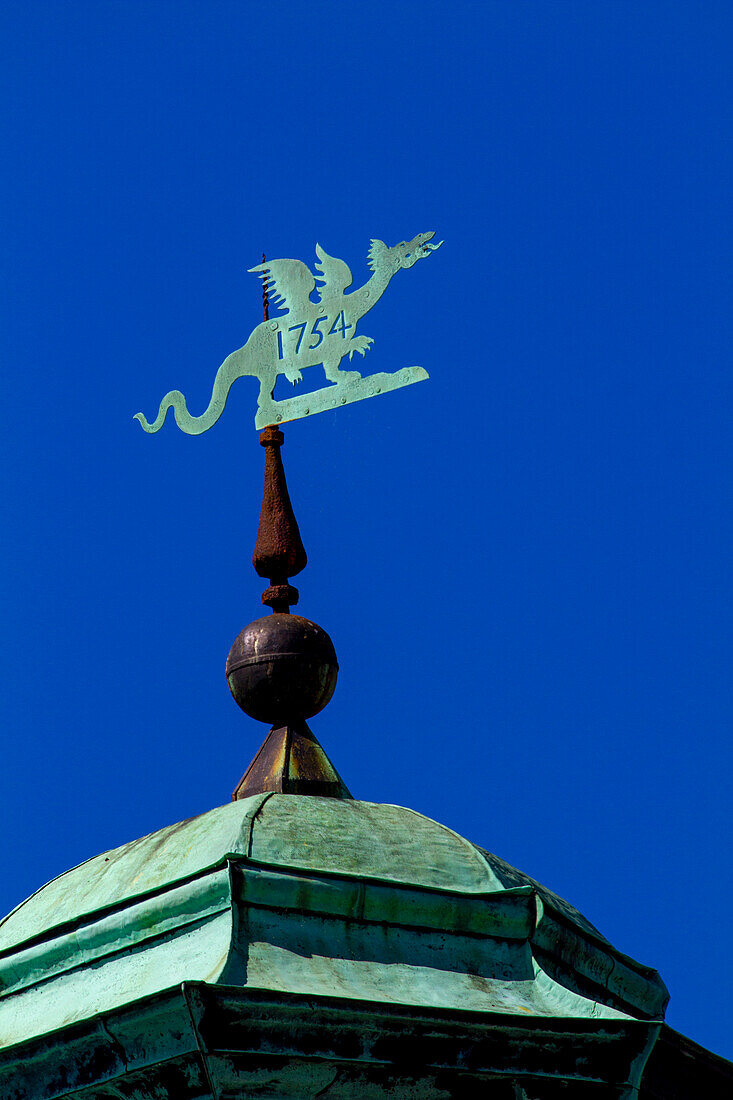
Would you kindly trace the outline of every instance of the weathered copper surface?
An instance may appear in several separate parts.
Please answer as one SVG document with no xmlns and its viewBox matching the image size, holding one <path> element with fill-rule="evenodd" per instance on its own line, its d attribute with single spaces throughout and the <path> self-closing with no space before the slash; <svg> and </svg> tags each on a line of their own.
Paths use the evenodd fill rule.
<svg viewBox="0 0 733 1100">
<path fill-rule="evenodd" d="M 257 538 L 253 555 L 253 564 L 258 575 L 271 581 L 262 596 L 262 602 L 278 612 L 287 612 L 290 606 L 298 603 L 298 590 L 288 583 L 290 578 L 302 571 L 307 563 L 307 557 L 289 495 L 280 450 L 284 440 L 283 433 L 273 425 L 261 431 L 260 442 L 265 449 L 264 489 Z"/>
<path fill-rule="evenodd" d="M 662 1025 L 667 992 L 655 972 L 618 952 L 573 907 L 445 827 L 410 810 L 350 800 L 264 793 L 236 801 L 86 861 L 36 892 L 0 925 L 0 1097 L 4 1100 L 214 1100 L 218 1097 L 332 1097 L 336 1100 L 474 1100 L 589 1100 L 729 1100 L 733 1067 Z M 300 726 L 302 757 L 291 734 L 290 762 L 303 775 L 316 741 Z M 275 730 L 272 759 L 277 761 L 284 731 Z"/>
<path fill-rule="evenodd" d="M 226 665 L 227 680 L 235 701 L 245 713 L 259 721 L 284 725 L 308 719 L 324 708 L 332 696 L 337 682 L 338 664 L 333 644 L 329 636 L 320 626 L 300 616 L 276 612 L 252 622 L 240 633 L 231 648 Z"/>
<path fill-rule="evenodd" d="M 667 996 L 658 976 L 627 958 L 575 919 L 572 908 L 527 884 L 505 888 L 481 851 L 452 831 L 410 810 L 344 799 L 267 793 L 233 802 L 87 861 L 40 889 L 0 925 L 0 1048 L 92 1019 L 97 1022 L 127 1005 L 137 1019 L 142 1001 L 191 979 L 255 991 L 282 991 L 314 998 L 339 994 L 367 1002 L 379 1016 L 397 1002 L 417 1012 L 429 1007 L 502 1016 L 507 1028 L 513 1015 L 533 1030 L 552 1017 L 574 1032 L 585 1024 L 629 1023 L 626 1016 L 660 1019 Z M 15 1097 L 0 1089 L 2 1100 Z"/>
<path fill-rule="evenodd" d="M 352 798 L 350 793 L 318 741 L 306 724 L 302 723 L 296 726 L 274 727 L 267 736 L 232 795 L 232 800 L 237 801 L 253 795 L 268 792 L 316 795 L 337 798 Z"/>
<path fill-rule="evenodd" d="M 315 997 L 272 991 L 249 990 L 188 980 L 146 1002 L 116 1010 L 12 1048 L 0 1064 L 0 1095 L 17 1100 L 210 1100 L 221 1097 L 276 1097 L 280 1100 L 355 1100 L 620 1100 L 729 1100 L 733 1083 L 732 1066 L 664 1026 L 631 1020 L 552 1020 L 386 1004 L 379 1007 L 341 995 Z M 683 1081 L 674 1075 L 673 1061 L 661 1078 L 654 1063 L 658 1049 L 665 1054 L 680 1040 L 691 1062 Z M 658 1040 L 645 1067 L 647 1052 L 658 1035 Z"/>
</svg>

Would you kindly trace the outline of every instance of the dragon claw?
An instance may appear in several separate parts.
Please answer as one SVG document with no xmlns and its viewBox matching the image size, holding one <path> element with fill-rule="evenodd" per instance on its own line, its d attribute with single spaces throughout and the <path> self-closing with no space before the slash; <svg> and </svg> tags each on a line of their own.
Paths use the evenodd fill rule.
<svg viewBox="0 0 733 1100">
<path fill-rule="evenodd" d="M 349 359 L 353 357 L 354 352 L 358 352 L 363 357 L 374 341 L 373 338 L 362 336 L 357 336 L 352 339 L 349 351 Z"/>
</svg>

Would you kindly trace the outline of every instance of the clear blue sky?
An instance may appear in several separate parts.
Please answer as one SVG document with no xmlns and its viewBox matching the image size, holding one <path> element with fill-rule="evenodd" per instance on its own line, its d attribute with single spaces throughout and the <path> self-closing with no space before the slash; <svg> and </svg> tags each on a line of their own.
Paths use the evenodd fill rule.
<svg viewBox="0 0 733 1100">
<path fill-rule="evenodd" d="M 231 640 L 260 610 L 261 583 L 250 567 L 261 494 L 262 455 L 252 423 L 257 383 L 239 381 L 224 417 L 207 436 L 145 435 L 131 417 L 177 386 L 202 410 L 217 366 L 260 319 L 260 284 L 245 270 L 266 254 L 312 260 L 316 240 L 365 280 L 369 237 L 392 243 L 431 228 L 447 241 L 441 251 L 396 279 L 360 330 L 374 338 L 370 370 L 424 365 L 430 382 L 290 426 L 283 455 L 310 563 L 300 578 L 301 610 L 332 633 L 342 667 L 334 702 L 311 725 L 357 797 L 412 806 L 496 852 L 575 903 L 619 949 L 660 970 L 672 993 L 668 1022 L 716 1051 L 733 1057 L 729 998 L 723 992 L 731 905 L 731 234 L 731 4 L 703 2 L 280 3 L 6 2 L 0 14 L 3 174 L 0 193 L 2 228 L 2 673 L 3 783 L 0 909 L 6 911 L 43 882 L 88 856 L 224 802 L 266 733 L 233 705 L 222 671 Z"/>
</svg>

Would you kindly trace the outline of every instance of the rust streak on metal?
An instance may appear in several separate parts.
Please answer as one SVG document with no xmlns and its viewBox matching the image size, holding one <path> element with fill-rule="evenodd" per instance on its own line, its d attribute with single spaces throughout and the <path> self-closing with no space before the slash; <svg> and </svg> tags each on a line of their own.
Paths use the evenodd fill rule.
<svg viewBox="0 0 733 1100">
<path fill-rule="evenodd" d="M 289 496 L 280 450 L 285 438 L 281 430 L 272 425 L 265 428 L 260 435 L 260 443 L 265 449 L 265 470 L 263 498 L 257 538 L 253 555 L 254 567 L 259 576 L 269 579 L 270 585 L 262 594 L 262 602 L 276 612 L 288 612 L 290 607 L 298 602 L 298 590 L 289 584 L 289 578 L 301 572 L 307 563 L 307 557 Z"/>
</svg>

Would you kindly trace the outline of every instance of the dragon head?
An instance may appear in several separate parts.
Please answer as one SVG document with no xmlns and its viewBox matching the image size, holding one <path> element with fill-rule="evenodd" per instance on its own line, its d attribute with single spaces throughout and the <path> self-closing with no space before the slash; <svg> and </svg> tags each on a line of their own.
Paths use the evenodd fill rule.
<svg viewBox="0 0 733 1100">
<path fill-rule="evenodd" d="M 374 271 L 379 267 L 388 269 L 391 275 L 398 270 L 411 268 L 418 260 L 427 256 L 441 247 L 443 240 L 437 244 L 430 243 L 435 234 L 434 230 L 419 234 L 410 241 L 404 241 L 392 247 L 388 247 L 380 240 L 372 240 L 368 256 L 369 267 Z"/>
</svg>

